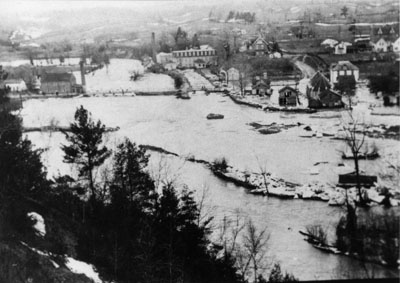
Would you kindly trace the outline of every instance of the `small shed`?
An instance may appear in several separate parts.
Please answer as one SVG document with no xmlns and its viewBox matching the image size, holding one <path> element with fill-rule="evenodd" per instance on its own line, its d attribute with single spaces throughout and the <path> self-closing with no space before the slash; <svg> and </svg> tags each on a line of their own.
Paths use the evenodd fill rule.
<svg viewBox="0 0 400 283">
<path fill-rule="evenodd" d="M 248 86 L 244 88 L 244 95 L 251 95 L 252 94 L 252 90 L 251 86 Z"/>
<path fill-rule="evenodd" d="M 339 179 L 338 186 L 345 188 L 348 188 L 357 186 L 357 177 L 355 173 L 354 172 L 352 173 L 339 175 Z M 364 187 L 368 188 L 373 186 L 375 185 L 373 184 L 377 182 L 377 176 L 363 175 L 359 175 L 359 181 L 361 186 Z"/>
<path fill-rule="evenodd" d="M 291 87 L 286 85 L 286 86 L 279 90 L 279 105 L 282 106 L 297 106 L 298 100 L 298 91 L 295 89 Z"/>
<path fill-rule="evenodd" d="M 266 81 L 262 80 L 258 80 L 253 84 L 252 89 L 252 94 L 257 95 L 263 96 L 272 94 L 269 92 L 270 86 Z"/>
<path fill-rule="evenodd" d="M 206 67 L 206 62 L 204 60 L 200 59 L 196 59 L 194 62 L 195 68 L 200 69 L 201 69 Z"/>
</svg>

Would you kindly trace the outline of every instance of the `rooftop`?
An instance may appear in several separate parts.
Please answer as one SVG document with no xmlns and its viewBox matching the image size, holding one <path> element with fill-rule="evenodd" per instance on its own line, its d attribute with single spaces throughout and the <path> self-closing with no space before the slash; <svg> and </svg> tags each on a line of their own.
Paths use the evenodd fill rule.
<svg viewBox="0 0 400 283">
<path fill-rule="evenodd" d="M 320 72 L 318 70 L 310 80 L 310 84 L 312 89 L 321 91 L 323 90 L 330 89 L 331 85 L 330 86 L 330 81 Z"/>
<path fill-rule="evenodd" d="M 285 86 L 278 91 L 280 93 L 287 89 L 292 91 L 295 92 L 299 92 L 297 90 L 287 85 Z"/>
<path fill-rule="evenodd" d="M 337 63 L 333 63 L 331 66 L 331 70 L 335 71 L 346 70 L 359 70 L 359 68 L 351 63 L 350 61 L 340 61 Z"/>
<path fill-rule="evenodd" d="M 4 84 L 18 84 L 23 82 L 23 80 L 21 79 L 6 79 L 4 82 Z"/>
<path fill-rule="evenodd" d="M 41 81 L 42 83 L 45 82 L 70 82 L 73 77 L 74 79 L 74 75 L 71 73 L 43 73 Z"/>
</svg>

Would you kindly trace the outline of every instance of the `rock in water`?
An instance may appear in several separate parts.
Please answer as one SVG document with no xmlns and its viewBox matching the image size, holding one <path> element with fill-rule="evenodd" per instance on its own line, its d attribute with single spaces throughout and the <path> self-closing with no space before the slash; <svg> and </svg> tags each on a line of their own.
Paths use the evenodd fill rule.
<svg viewBox="0 0 400 283">
<path fill-rule="evenodd" d="M 280 131 L 279 127 L 271 126 L 273 127 L 266 127 L 259 129 L 259 133 L 267 135 L 268 134 L 276 134 L 280 132 L 281 130 Z"/>
<path fill-rule="evenodd" d="M 224 117 L 225 116 L 221 114 L 217 114 L 211 113 L 207 115 L 207 119 L 223 119 Z"/>
</svg>

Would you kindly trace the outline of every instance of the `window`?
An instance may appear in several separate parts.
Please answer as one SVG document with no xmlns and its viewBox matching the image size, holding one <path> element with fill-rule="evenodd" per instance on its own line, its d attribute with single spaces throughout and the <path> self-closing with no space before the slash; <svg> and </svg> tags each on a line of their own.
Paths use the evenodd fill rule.
<svg viewBox="0 0 400 283">
<path fill-rule="evenodd" d="M 352 75 L 352 71 L 351 70 L 347 70 L 346 73 L 346 75 L 351 76 Z"/>
<path fill-rule="evenodd" d="M 344 74 L 345 76 L 345 71 L 339 71 L 339 75 L 343 76 Z"/>
</svg>

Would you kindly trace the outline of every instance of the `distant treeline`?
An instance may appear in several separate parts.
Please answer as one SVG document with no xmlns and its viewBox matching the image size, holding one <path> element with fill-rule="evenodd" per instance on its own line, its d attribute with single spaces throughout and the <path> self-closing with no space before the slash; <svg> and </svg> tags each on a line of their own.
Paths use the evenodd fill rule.
<svg viewBox="0 0 400 283">
<path fill-rule="evenodd" d="M 246 22 L 248 23 L 252 23 L 255 22 L 255 13 L 245 12 L 240 12 L 230 11 L 227 17 L 226 21 L 233 19 L 237 20 L 242 19 Z"/>
</svg>

